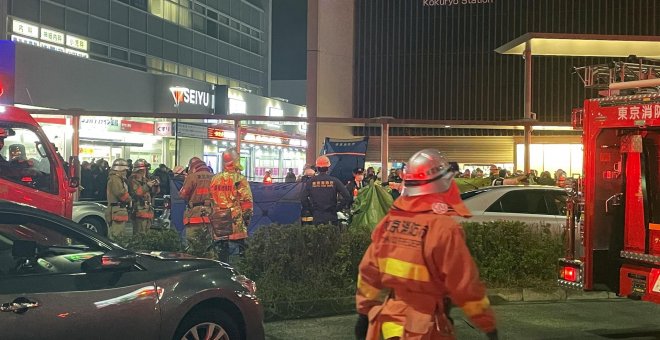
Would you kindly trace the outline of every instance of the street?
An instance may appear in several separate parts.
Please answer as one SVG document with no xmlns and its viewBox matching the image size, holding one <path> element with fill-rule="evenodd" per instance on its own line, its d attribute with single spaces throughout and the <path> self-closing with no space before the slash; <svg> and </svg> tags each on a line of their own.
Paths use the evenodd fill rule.
<svg viewBox="0 0 660 340">
<path fill-rule="evenodd" d="M 638 339 L 660 339 L 660 306 L 654 304 L 620 299 L 605 299 L 607 300 L 574 301 L 555 303 L 511 303 L 494 306 L 498 321 L 500 339 Z M 356 315 L 349 315 L 315 319 L 296 320 L 266 323 L 266 340 L 319 339 L 353 339 L 353 326 L 356 319 Z M 473 329 L 466 322 L 459 310 L 454 309 L 452 315 L 455 319 L 458 339 L 485 339 L 484 335 Z"/>
</svg>

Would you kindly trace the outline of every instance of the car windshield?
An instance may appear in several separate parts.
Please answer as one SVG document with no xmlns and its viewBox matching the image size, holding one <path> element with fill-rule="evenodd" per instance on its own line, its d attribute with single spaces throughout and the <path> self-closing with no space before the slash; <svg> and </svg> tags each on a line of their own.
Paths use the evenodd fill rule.
<svg viewBox="0 0 660 340">
<path fill-rule="evenodd" d="M 490 191 L 492 189 L 480 189 L 478 190 L 474 190 L 461 193 L 461 199 L 464 200 L 473 197 L 482 193 Z"/>
</svg>

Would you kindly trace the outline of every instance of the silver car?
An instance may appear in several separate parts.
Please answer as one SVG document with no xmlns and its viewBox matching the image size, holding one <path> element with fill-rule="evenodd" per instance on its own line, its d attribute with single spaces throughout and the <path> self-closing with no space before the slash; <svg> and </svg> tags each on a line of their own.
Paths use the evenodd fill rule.
<svg viewBox="0 0 660 340">
<path fill-rule="evenodd" d="M 108 235 L 107 223 L 105 217 L 105 212 L 106 206 L 98 203 L 85 201 L 74 201 L 73 207 L 72 220 L 75 222 L 92 231 L 100 234 L 104 236 Z"/>
<path fill-rule="evenodd" d="M 138 254 L 121 248 L 108 239 L 81 227 L 75 222 L 35 208 L 7 201 L 0 201 L 0 326 L 2 339 L 185 339 L 260 340 L 264 338 L 262 305 L 255 295 L 256 285 L 227 264 L 176 253 Z"/>
<path fill-rule="evenodd" d="M 466 219 L 461 218 L 460 221 L 479 222 L 484 222 L 500 220 L 520 221 L 529 224 L 548 224 L 554 232 L 560 233 L 566 221 L 565 211 L 567 196 L 567 192 L 560 187 L 530 185 L 532 186 L 492 186 L 462 193 L 461 196 L 466 206 L 471 210 L 473 217 Z"/>
</svg>

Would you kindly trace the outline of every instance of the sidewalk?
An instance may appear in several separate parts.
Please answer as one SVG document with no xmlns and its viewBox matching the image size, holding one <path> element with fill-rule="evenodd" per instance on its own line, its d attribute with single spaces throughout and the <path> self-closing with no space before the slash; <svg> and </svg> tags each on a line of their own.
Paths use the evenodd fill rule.
<svg viewBox="0 0 660 340">
<path fill-rule="evenodd" d="M 560 288 L 547 289 L 547 290 L 524 288 L 497 288 L 493 289 L 488 289 L 487 292 L 491 304 L 498 304 L 510 302 L 531 302 L 554 301 L 579 300 L 624 299 L 613 293 L 602 291 L 585 292 L 585 291 Z"/>
</svg>

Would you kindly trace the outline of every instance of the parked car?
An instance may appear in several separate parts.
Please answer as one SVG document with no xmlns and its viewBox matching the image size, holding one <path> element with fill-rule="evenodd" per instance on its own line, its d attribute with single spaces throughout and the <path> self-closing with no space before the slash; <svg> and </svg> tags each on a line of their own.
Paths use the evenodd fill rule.
<svg viewBox="0 0 660 340">
<path fill-rule="evenodd" d="M 108 235 L 107 223 L 105 217 L 105 212 L 106 206 L 98 203 L 87 201 L 75 201 L 73 204 L 72 220 L 77 223 L 90 230 L 104 236 Z"/>
<path fill-rule="evenodd" d="M 122 248 L 106 238 L 81 227 L 75 222 L 35 208 L 7 201 L 0 201 L 0 327 L 3 339 L 187 339 L 208 338 L 229 340 L 240 339 L 264 339 L 262 306 L 255 295 L 256 288 L 254 283 L 227 264 L 211 260 L 194 258 L 184 254 L 172 253 L 135 253 Z"/>
<path fill-rule="evenodd" d="M 565 211 L 567 196 L 565 189 L 549 186 L 515 186 L 492 186 L 462 193 L 461 196 L 466 206 L 471 210 L 473 217 L 466 219 L 460 219 L 460 221 L 481 222 L 501 220 L 519 221 L 530 224 L 548 224 L 554 232 L 561 233 L 566 220 Z"/>
</svg>

